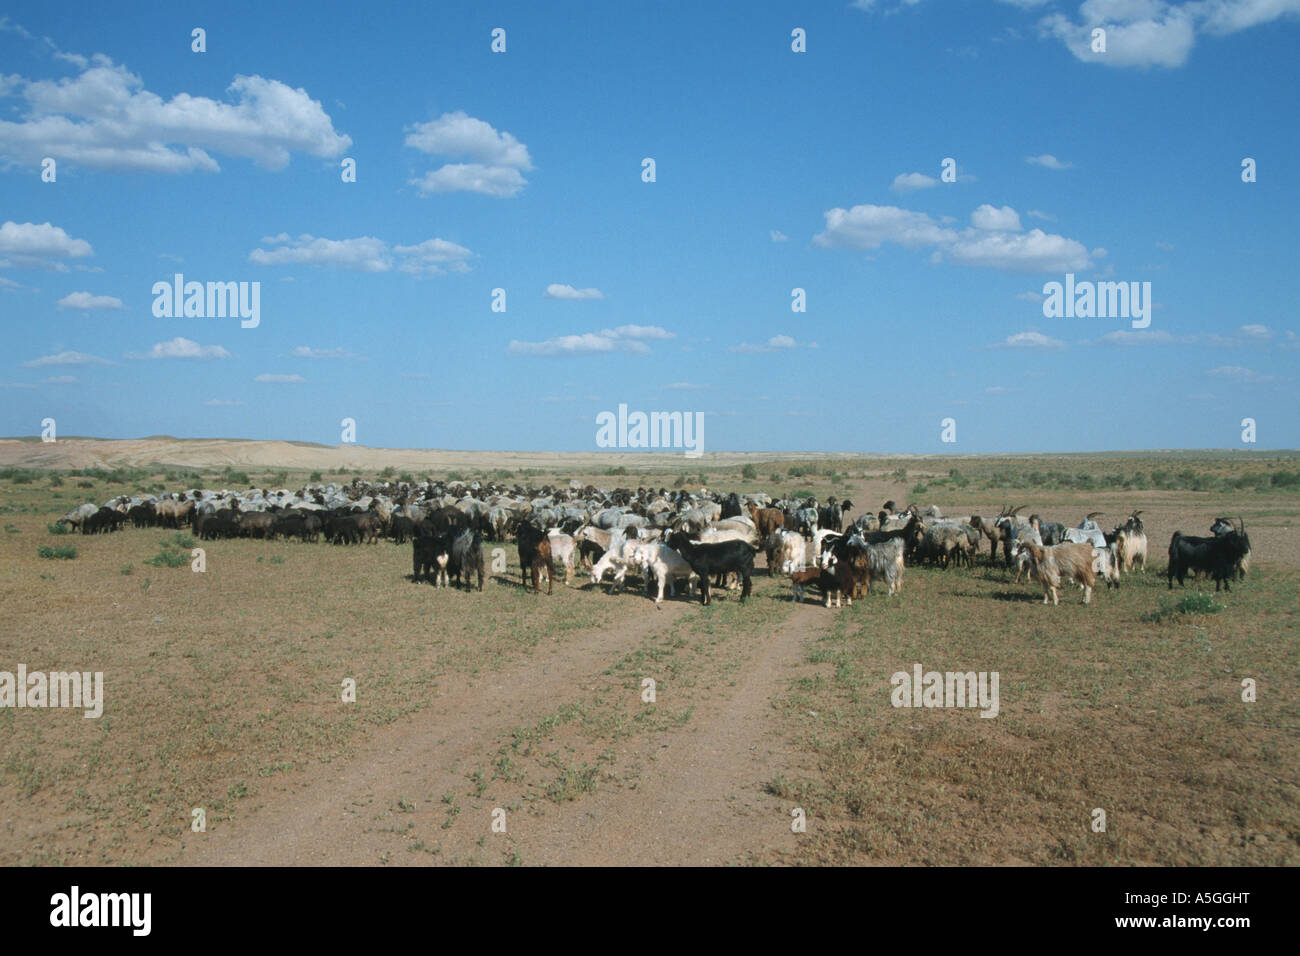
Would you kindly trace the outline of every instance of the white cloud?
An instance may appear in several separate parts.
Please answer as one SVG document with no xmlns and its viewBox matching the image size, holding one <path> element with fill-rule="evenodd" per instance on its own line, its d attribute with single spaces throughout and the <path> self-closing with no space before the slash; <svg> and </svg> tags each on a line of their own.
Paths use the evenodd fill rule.
<svg viewBox="0 0 1300 956">
<path fill-rule="evenodd" d="M 1103 335 L 1097 340 L 1097 344 L 1102 344 L 1126 346 L 1135 346 L 1153 344 L 1191 344 L 1195 338 L 1182 338 L 1175 336 L 1167 330 L 1116 330 Z"/>
<path fill-rule="evenodd" d="M 226 91 L 234 103 L 180 93 L 167 100 L 145 89 L 141 78 L 98 53 L 89 60 L 72 55 L 62 57 L 82 69 L 77 77 L 35 81 L 20 78 L 14 88 L 25 102 L 25 113 L 18 122 L 0 121 L 0 158 L 34 168 L 45 155 L 86 167 L 159 173 L 218 172 L 220 167 L 208 152 L 250 159 L 267 169 L 284 169 L 294 151 L 326 159 L 340 155 L 351 145 L 351 139 L 334 131 L 329 115 L 302 89 L 256 75 L 237 75 Z"/>
<path fill-rule="evenodd" d="M 770 230 L 770 237 L 772 242 L 783 242 L 788 241 L 788 236 L 778 230 Z"/>
<path fill-rule="evenodd" d="M 519 171 L 508 167 L 491 167 L 478 164 L 447 164 L 437 170 L 430 171 L 416 179 L 408 180 L 409 184 L 416 186 L 421 195 L 460 191 L 475 192 L 499 198 L 509 198 L 515 195 L 526 185 L 526 181 Z"/>
<path fill-rule="evenodd" d="M 1265 375 L 1249 368 L 1238 366 L 1222 366 L 1207 371 L 1208 375 L 1233 381 L 1244 384 L 1252 384 L 1269 382 L 1274 380 L 1273 376 Z"/>
<path fill-rule="evenodd" d="M 462 158 L 470 162 L 450 163 L 410 181 L 422 195 L 467 190 L 505 199 L 515 195 L 528 183 L 521 173 L 533 169 L 527 147 L 508 132 L 498 131 L 485 121 L 471 117 L 462 111 L 456 111 L 429 122 L 408 127 L 405 144 L 428 154 Z"/>
<path fill-rule="evenodd" d="M 474 255 L 469 249 L 446 240 L 434 238 L 412 246 L 397 245 L 393 250 L 403 260 L 398 263 L 399 270 L 415 274 L 444 274 L 448 272 L 464 273 L 471 270 L 467 260 Z"/>
<path fill-rule="evenodd" d="M 1027 214 L 1032 218 L 1041 219 L 1047 221 L 1056 221 L 1057 217 L 1053 215 L 1040 210 L 1030 209 Z"/>
<path fill-rule="evenodd" d="M 250 261 L 263 266 L 304 265 L 364 272 L 387 272 L 396 267 L 401 271 L 418 274 L 439 274 L 469 271 L 468 260 L 474 255 L 470 250 L 446 240 L 430 239 L 415 245 L 390 246 L 385 240 L 369 236 L 338 240 L 327 239 L 304 234 L 293 240 L 271 237 L 280 246 L 272 249 L 254 249 L 249 254 Z"/>
<path fill-rule="evenodd" d="M 1008 206 L 998 208 L 988 204 L 983 204 L 974 211 L 971 216 L 972 225 L 978 229 L 994 231 L 1020 231 L 1022 227 L 1018 215 L 1014 209 Z"/>
<path fill-rule="evenodd" d="M 1068 162 L 1063 162 L 1053 155 L 1049 154 L 1043 154 L 1036 156 L 1030 156 L 1026 157 L 1026 162 L 1032 165 L 1037 165 L 1051 170 L 1062 171 L 1072 168 L 1073 164 Z"/>
<path fill-rule="evenodd" d="M 1077 23 L 1060 13 L 1044 17 L 1039 23 L 1041 35 L 1060 39 L 1078 60 L 1114 67 L 1180 67 L 1187 61 L 1198 35 L 1224 36 L 1300 13 L 1300 0 L 1197 0 L 1179 5 L 1161 0 L 1086 0 L 1079 7 Z M 1106 29 L 1106 52 L 1092 52 L 1092 30 L 1098 27 Z"/>
<path fill-rule="evenodd" d="M 229 407 L 240 406 L 244 404 L 242 401 L 219 399 L 211 399 L 202 403 L 206 406 L 211 407 Z"/>
<path fill-rule="evenodd" d="M 118 298 L 110 296 L 96 296 L 84 291 L 71 293 L 56 302 L 56 306 L 64 308 L 83 310 L 102 310 L 123 309 L 123 302 Z"/>
<path fill-rule="evenodd" d="M 555 356 L 625 352 L 636 354 L 648 354 L 651 350 L 645 341 L 672 339 L 675 335 L 657 326 L 624 325 L 613 329 L 606 329 L 594 332 L 554 337 L 540 342 L 530 342 L 511 340 L 507 350 L 513 354 L 551 357 Z"/>
<path fill-rule="evenodd" d="M 600 290 L 595 288 L 578 289 L 570 285 L 553 283 L 548 285 L 544 293 L 544 297 L 553 299 L 576 300 L 586 300 L 603 299 L 604 297 Z"/>
<path fill-rule="evenodd" d="M 61 227 L 53 226 L 49 221 L 40 224 L 6 221 L 0 227 L 0 256 L 12 258 L 7 261 L 0 259 L 0 266 L 40 267 L 66 271 L 68 267 L 60 260 L 85 258 L 93 255 L 93 249 L 87 240 L 70 237 Z"/>
<path fill-rule="evenodd" d="M 306 381 L 302 376 L 295 374 L 281 374 L 263 373 L 256 376 L 254 381 L 260 383 L 291 384 L 303 383 Z"/>
<path fill-rule="evenodd" d="M 1030 349 L 1062 349 L 1066 347 L 1066 343 L 1060 340 L 1052 338 L 1036 331 L 1026 331 L 1011 335 L 1001 342 L 989 347 L 993 348 Z"/>
<path fill-rule="evenodd" d="M 761 345 L 745 343 L 735 346 L 729 347 L 729 351 L 746 354 L 769 353 L 783 351 L 795 348 L 797 343 L 794 338 L 783 334 L 779 334 L 769 338 L 767 342 Z"/>
<path fill-rule="evenodd" d="M 814 244 L 825 248 L 842 247 L 870 250 L 890 241 L 908 248 L 932 247 L 931 262 L 939 263 L 946 254 L 956 264 L 1023 272 L 1053 272 L 1080 271 L 1090 264 L 1086 248 L 1075 240 L 1034 229 L 1027 233 L 1013 234 L 972 227 L 961 231 L 946 227 L 926 214 L 890 206 L 860 205 L 848 210 L 837 208 L 825 212 L 827 229 L 813 238 Z M 972 221 L 989 225 L 1019 225 L 1018 215 L 1009 206 L 998 209 L 985 205 L 973 212 Z"/>
<path fill-rule="evenodd" d="M 1016 300 L 1040 303 L 1046 298 L 1041 293 L 1033 291 L 1024 291 L 1015 296 Z"/>
<path fill-rule="evenodd" d="M 24 367 L 34 368 L 56 366 L 88 366 L 97 365 L 102 366 L 115 364 L 110 361 L 94 355 L 70 350 L 24 362 Z"/>
<path fill-rule="evenodd" d="M 1023 234 L 987 233 L 979 235 L 965 234 L 947 250 L 952 260 L 958 264 L 1023 272 L 1057 272 L 1080 271 L 1090 264 L 1085 246 L 1074 240 L 1035 229 Z"/>
<path fill-rule="evenodd" d="M 221 359 L 231 358 L 230 353 L 223 347 L 214 345 L 204 346 L 183 337 L 178 337 L 171 340 L 154 344 L 146 354 L 127 353 L 126 357 L 134 359 L 151 360 L 176 359 L 196 360 Z"/>
<path fill-rule="evenodd" d="M 685 382 L 675 382 L 663 386 L 665 389 L 686 391 L 687 390 L 704 390 L 709 388 L 709 386 Z"/>
<path fill-rule="evenodd" d="M 958 235 L 952 230 L 943 228 L 927 214 L 895 207 L 863 204 L 847 210 L 838 207 L 825 212 L 826 230 L 813 238 L 814 244 L 825 248 L 844 247 L 868 250 L 877 248 L 887 242 L 900 244 L 908 248 L 951 243 Z"/>
<path fill-rule="evenodd" d="M 338 347 L 330 349 L 316 349 L 305 345 L 295 347 L 291 353 L 292 357 L 316 360 L 351 359 L 357 359 L 361 357 Z"/>
<path fill-rule="evenodd" d="M 896 192 L 908 192 L 933 187 L 939 185 L 939 179 L 917 172 L 896 175 L 891 185 L 891 189 Z"/>
<path fill-rule="evenodd" d="M 41 381 L 45 384 L 79 384 L 79 381 L 76 377 L 68 375 L 61 375 L 46 378 Z"/>
</svg>

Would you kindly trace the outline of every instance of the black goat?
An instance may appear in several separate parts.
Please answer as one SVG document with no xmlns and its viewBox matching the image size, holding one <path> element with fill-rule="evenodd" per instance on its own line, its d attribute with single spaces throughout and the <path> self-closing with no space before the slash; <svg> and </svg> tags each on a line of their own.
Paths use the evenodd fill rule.
<svg viewBox="0 0 1300 956">
<path fill-rule="evenodd" d="M 463 579 L 466 590 L 471 590 L 471 572 L 477 572 L 478 591 L 483 591 L 485 573 L 482 546 L 482 533 L 477 530 L 463 532 L 452 542 L 449 563 L 449 573 L 455 578 L 458 589 Z"/>
<path fill-rule="evenodd" d="M 1175 532 L 1169 545 L 1168 586 L 1172 590 L 1172 581 L 1176 576 L 1181 587 L 1188 571 L 1201 571 L 1209 574 L 1214 578 L 1217 592 L 1222 587 L 1230 592 L 1230 580 L 1236 572 L 1238 564 L 1248 552 L 1244 536 L 1235 531 L 1209 538 L 1184 535 L 1180 532 Z"/>
<path fill-rule="evenodd" d="M 686 532 L 677 532 L 668 539 L 667 543 L 682 556 L 699 577 L 702 604 L 708 605 L 710 601 L 710 575 L 735 572 L 740 576 L 742 583 L 741 603 L 751 594 L 754 559 L 757 549 L 742 541 L 702 544 L 691 542 Z"/>
</svg>

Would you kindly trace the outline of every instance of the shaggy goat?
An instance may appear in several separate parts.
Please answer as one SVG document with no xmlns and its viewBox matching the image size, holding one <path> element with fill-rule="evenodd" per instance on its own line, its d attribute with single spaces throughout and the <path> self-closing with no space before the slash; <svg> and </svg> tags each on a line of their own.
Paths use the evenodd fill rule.
<svg viewBox="0 0 1300 956">
<path fill-rule="evenodd" d="M 1070 543 L 1053 546 L 1041 546 L 1023 539 L 1017 546 L 1017 554 L 1029 553 L 1031 574 L 1045 587 L 1044 605 L 1050 599 L 1053 606 L 1059 605 L 1059 589 L 1062 579 L 1075 581 L 1084 588 L 1084 605 L 1089 604 L 1096 579 L 1094 568 L 1096 549 L 1089 543 Z"/>
</svg>

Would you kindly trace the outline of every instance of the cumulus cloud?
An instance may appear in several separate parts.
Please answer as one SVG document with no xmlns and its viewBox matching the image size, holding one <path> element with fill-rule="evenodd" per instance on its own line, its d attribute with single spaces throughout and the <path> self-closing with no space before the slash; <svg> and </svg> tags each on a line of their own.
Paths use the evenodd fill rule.
<svg viewBox="0 0 1300 956">
<path fill-rule="evenodd" d="M 123 304 L 120 299 L 112 296 L 97 296 L 85 291 L 70 293 L 55 303 L 59 307 L 86 311 L 95 310 L 106 310 L 123 309 Z"/>
<path fill-rule="evenodd" d="M 399 257 L 398 269 L 404 272 L 416 274 L 444 274 L 448 272 L 464 273 L 470 270 L 467 260 L 473 256 L 472 252 L 466 248 L 450 241 L 434 238 L 411 246 L 402 245 L 394 246 L 393 252 Z"/>
<path fill-rule="evenodd" d="M 765 344 L 755 344 L 745 343 L 735 346 L 729 347 L 729 351 L 745 354 L 769 353 L 783 351 L 795 348 L 797 344 L 795 339 L 787 335 L 780 334 L 770 337 Z"/>
<path fill-rule="evenodd" d="M 593 288 L 578 289 L 570 285 L 553 283 L 548 285 L 543 295 L 547 298 L 569 300 L 591 300 L 604 298 L 603 294 L 599 289 Z"/>
<path fill-rule="evenodd" d="M 385 240 L 369 236 L 338 240 L 327 239 L 304 234 L 294 240 L 282 233 L 278 236 L 263 238 L 263 244 L 277 246 L 270 249 L 256 248 L 249 253 L 250 262 L 263 266 L 304 265 L 364 272 L 387 272 L 396 267 L 400 271 L 417 274 L 439 274 L 470 271 L 468 261 L 474 254 L 468 249 L 443 239 L 429 239 L 415 245 L 390 245 Z"/>
<path fill-rule="evenodd" d="M 940 180 L 917 172 L 896 175 L 891 185 L 891 189 L 896 192 L 908 192 L 937 186 Z"/>
<path fill-rule="evenodd" d="M 1065 348 L 1067 343 L 1035 331 L 1027 331 L 1010 335 L 1005 340 L 988 347 L 993 348 L 1028 349 L 1045 349 L 1052 350 Z"/>
<path fill-rule="evenodd" d="M 997 207 L 987 204 L 983 204 L 974 211 L 971 216 L 972 225 L 978 229 L 994 231 L 1020 231 L 1022 227 L 1018 215 L 1014 209 L 1008 206 Z"/>
<path fill-rule="evenodd" d="M 24 362 L 24 367 L 35 368 L 55 366 L 102 366 L 115 364 L 110 361 L 94 355 L 70 350 Z"/>
<path fill-rule="evenodd" d="M 0 266 L 37 267 L 66 272 L 68 267 L 62 260 L 86 258 L 93 255 L 91 244 L 85 240 L 71 237 L 60 227 L 54 226 L 48 221 L 42 224 L 5 221 L 0 228 Z"/>
<path fill-rule="evenodd" d="M 263 373 L 256 376 L 254 381 L 260 383 L 289 384 L 294 384 L 303 383 L 306 381 L 302 376 L 295 374 L 283 374 Z"/>
<path fill-rule="evenodd" d="M 45 156 L 87 167 L 111 170 L 159 173 L 218 172 L 220 167 L 209 152 L 250 159 L 266 169 L 284 169 L 294 151 L 325 159 L 341 155 L 351 144 L 351 138 L 336 132 L 328 115 L 304 90 L 256 75 L 236 75 L 226 91 L 231 103 L 181 92 L 167 100 L 145 89 L 142 79 L 100 53 L 87 59 L 66 53 L 62 58 L 80 68 L 78 76 L 56 80 L 11 79 L 12 92 L 26 102 L 19 121 L 0 121 L 0 158 L 35 168 Z"/>
<path fill-rule="evenodd" d="M 606 329 L 595 332 L 558 336 L 539 342 L 511 340 L 507 349 L 512 354 L 552 357 L 556 356 L 626 352 L 636 354 L 648 354 L 651 350 L 647 342 L 672 339 L 676 335 L 657 326 L 622 325 L 614 329 Z"/>
<path fill-rule="evenodd" d="M 889 241 L 910 248 L 932 245 L 944 245 L 955 241 L 958 233 L 942 226 L 928 215 L 896 207 L 865 204 L 846 210 L 838 207 L 825 212 L 826 230 L 813 238 L 814 244 L 825 248 L 846 247 L 868 250 L 874 249 Z"/>
<path fill-rule="evenodd" d="M 1200 0 L 1179 4 L 1158 0 L 1086 0 L 1079 6 L 1077 22 L 1060 13 L 1044 17 L 1039 22 L 1040 34 L 1059 39 L 1078 60 L 1114 67 L 1181 67 L 1187 60 L 1199 35 L 1224 36 L 1279 19 L 1300 15 L 1300 0 Z M 1106 51 L 1102 53 L 1092 51 L 1092 30 L 1099 27 L 1106 30 Z"/>
<path fill-rule="evenodd" d="M 770 230 L 770 237 L 772 242 L 783 242 L 788 241 L 788 236 L 778 230 Z"/>
<path fill-rule="evenodd" d="M 182 337 L 178 337 L 171 340 L 154 344 L 147 353 L 127 353 L 126 357 L 134 359 L 154 360 L 175 359 L 202 360 L 231 358 L 230 354 L 224 347 L 213 345 L 206 346 Z"/>
<path fill-rule="evenodd" d="M 1073 163 L 1065 162 L 1050 154 L 1042 154 L 1035 156 L 1030 156 L 1026 157 L 1026 162 L 1032 165 L 1040 166 L 1051 170 L 1062 171 L 1072 168 Z"/>
<path fill-rule="evenodd" d="M 533 169 L 527 147 L 508 132 L 498 131 L 485 121 L 469 116 L 464 111 L 455 111 L 426 123 L 413 125 L 406 130 L 405 144 L 428 154 L 462 159 L 468 162 L 449 163 L 409 182 L 423 195 L 443 192 L 470 191 L 501 198 L 515 196 L 527 183 L 522 173 Z"/>
<path fill-rule="evenodd" d="M 1055 272 L 1080 271 L 1090 264 L 1087 249 L 1078 241 L 1036 229 L 1023 233 L 992 231 L 996 228 L 1019 228 L 1019 217 L 1011 207 L 980 206 L 971 216 L 975 226 L 959 231 L 942 224 L 926 214 L 890 206 L 860 205 L 848 210 L 837 208 L 825 212 L 826 230 L 814 237 L 813 243 L 824 248 L 845 247 L 872 251 L 887 242 L 913 249 L 930 247 L 932 261 L 939 262 L 945 254 L 957 264 L 1021 272 Z"/>
</svg>

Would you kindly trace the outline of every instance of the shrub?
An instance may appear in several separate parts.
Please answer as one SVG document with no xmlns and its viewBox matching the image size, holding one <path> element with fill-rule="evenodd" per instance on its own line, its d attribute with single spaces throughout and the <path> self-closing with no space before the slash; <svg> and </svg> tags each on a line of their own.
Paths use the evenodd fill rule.
<svg viewBox="0 0 1300 956">
<path fill-rule="evenodd" d="M 1161 599 L 1156 610 L 1142 617 L 1144 621 L 1158 623 L 1167 617 L 1178 615 L 1211 614 L 1224 610 L 1226 605 L 1219 602 L 1212 595 L 1198 591 L 1184 595 L 1176 602 L 1171 602 L 1167 599 Z"/>
<path fill-rule="evenodd" d="M 414 478 L 412 474 L 408 472 L 402 472 L 398 477 L 398 481 L 404 483 L 414 483 Z"/>
<path fill-rule="evenodd" d="M 322 473 L 318 471 L 313 471 L 310 475 L 309 482 L 316 483 L 323 481 Z"/>
<path fill-rule="evenodd" d="M 53 547 L 47 546 L 42 546 L 38 548 L 38 556 L 47 559 L 67 559 L 69 560 L 77 558 L 78 552 L 76 546 L 66 545 L 62 545 Z"/>
<path fill-rule="evenodd" d="M 181 567 L 190 563 L 191 557 L 189 550 L 195 546 L 195 539 L 189 535 L 178 532 L 167 538 L 163 539 L 159 553 L 152 558 L 146 559 L 143 563 L 156 567 Z"/>
<path fill-rule="evenodd" d="M 49 479 L 49 487 L 61 487 L 65 484 L 63 478 L 57 475 L 52 475 Z"/>
<path fill-rule="evenodd" d="M 70 533 L 70 530 L 68 526 L 58 522 L 52 522 L 47 524 L 47 532 L 52 535 L 65 535 Z"/>
<path fill-rule="evenodd" d="M 461 472 L 457 470 L 453 470 L 448 473 L 447 477 L 447 481 L 451 482 L 460 481 L 465 481 L 465 475 Z"/>
<path fill-rule="evenodd" d="M 741 474 L 742 478 L 751 480 L 757 478 L 757 471 L 753 464 L 746 464 L 742 469 Z"/>
<path fill-rule="evenodd" d="M 628 473 L 626 468 L 622 466 L 617 466 L 606 469 L 605 475 L 610 476 L 620 476 L 627 475 Z"/>
<path fill-rule="evenodd" d="M 379 474 L 380 477 L 386 479 L 390 479 L 395 476 L 396 472 L 395 468 L 391 466 L 386 466 Z"/>
</svg>

